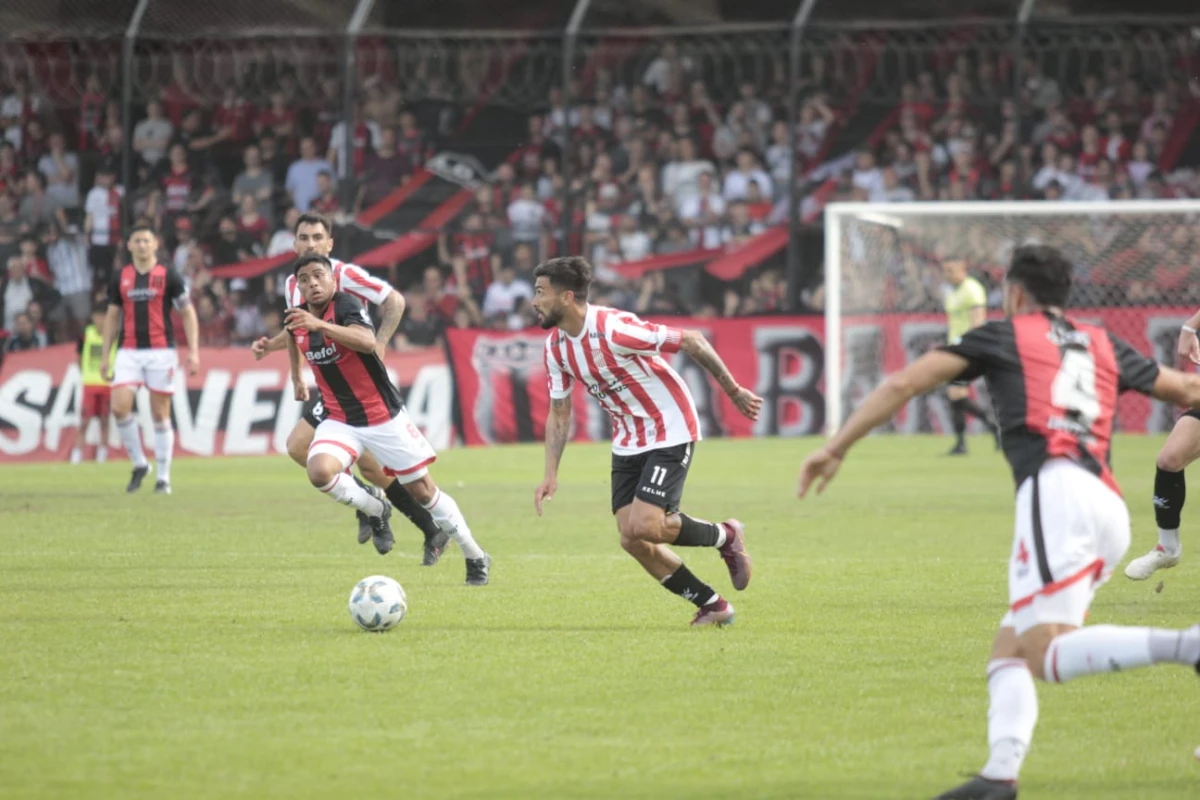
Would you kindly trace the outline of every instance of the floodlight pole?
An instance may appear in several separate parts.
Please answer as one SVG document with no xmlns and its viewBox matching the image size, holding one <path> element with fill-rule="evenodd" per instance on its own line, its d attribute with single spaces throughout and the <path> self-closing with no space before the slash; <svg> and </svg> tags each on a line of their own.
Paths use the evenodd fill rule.
<svg viewBox="0 0 1200 800">
<path fill-rule="evenodd" d="M 122 207 L 122 218 L 127 226 L 133 223 L 133 193 L 132 180 L 134 152 L 132 147 L 133 135 L 132 128 L 133 124 L 132 113 L 134 87 L 133 83 L 135 46 L 137 36 L 150 0 L 138 0 L 124 35 L 122 57 L 122 87 L 121 94 L 123 141 L 121 156 L 121 184 L 123 192 Z"/>
<path fill-rule="evenodd" d="M 801 264 L 799 235 L 800 221 L 799 207 L 800 197 L 797 155 L 799 140 L 797 128 L 799 107 L 798 89 L 801 71 L 801 41 L 803 32 L 818 0 L 803 0 L 790 25 L 788 94 L 787 99 L 789 157 L 788 184 L 788 237 L 786 273 L 787 297 L 788 308 L 794 310 L 801 280 Z"/>
<path fill-rule="evenodd" d="M 1036 0 L 1022 0 L 1017 16 L 1013 47 L 1013 77 L 1015 124 L 1013 157 L 1019 159 L 1023 139 L 1022 128 L 1023 123 L 1022 82 L 1021 72 L 1024 53 L 1024 41 L 1027 33 L 1029 21 L 1033 12 Z M 1031 176 L 1022 176 L 1026 179 Z"/>
<path fill-rule="evenodd" d="M 375 0 L 359 0 L 347 25 L 344 37 L 342 65 L 343 73 L 343 105 L 342 112 L 343 132 L 343 151 L 345 155 L 340 164 L 336 165 L 339 189 L 344 209 L 350 209 L 354 203 L 355 187 L 351 181 L 354 143 L 354 112 L 356 105 L 356 40 L 370 14 Z"/>
<path fill-rule="evenodd" d="M 592 0 L 577 0 L 564 32 L 562 48 L 563 65 L 562 86 L 564 109 L 564 127 L 563 132 L 562 163 L 563 188 L 560 206 L 561 238 L 559 256 L 569 255 L 571 225 L 573 220 L 571 183 L 572 179 L 572 133 L 570 120 L 572 103 L 571 90 L 571 81 L 576 53 L 578 35 Z"/>
</svg>

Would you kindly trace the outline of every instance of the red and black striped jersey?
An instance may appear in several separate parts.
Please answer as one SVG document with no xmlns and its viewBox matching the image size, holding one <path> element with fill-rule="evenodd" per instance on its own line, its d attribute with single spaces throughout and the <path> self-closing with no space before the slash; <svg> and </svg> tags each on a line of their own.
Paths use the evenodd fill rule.
<svg viewBox="0 0 1200 800">
<path fill-rule="evenodd" d="M 1158 365 L 1103 328 L 1048 314 L 1035 313 L 987 323 L 968 332 L 959 343 L 942 348 L 970 362 L 959 379 L 985 378 L 999 417 L 1002 446 L 1018 486 L 1051 458 L 1067 457 L 1097 476 L 1119 493 L 1110 465 L 1110 447 L 1118 394 L 1131 389 L 1149 395 L 1159 374 Z"/>
<path fill-rule="evenodd" d="M 187 301 L 187 288 L 180 274 L 172 268 L 157 264 L 147 272 L 140 272 L 131 263 L 113 274 L 108 291 L 108 305 L 121 307 L 123 319 L 117 347 L 135 349 L 169 348 L 175 346 L 175 337 L 170 315 L 172 306 L 182 307 Z"/>
<path fill-rule="evenodd" d="M 299 329 L 291 332 L 298 348 L 312 369 L 324 403 L 327 417 L 355 427 L 367 427 L 383 424 L 394 418 L 404 407 L 400 392 L 388 377 L 385 366 L 376 353 L 359 353 L 329 340 L 321 333 Z M 338 291 L 318 316 L 338 326 L 361 326 L 373 330 L 369 315 L 363 305 L 350 294 Z M 308 303 L 303 303 L 298 307 L 309 311 Z"/>
</svg>

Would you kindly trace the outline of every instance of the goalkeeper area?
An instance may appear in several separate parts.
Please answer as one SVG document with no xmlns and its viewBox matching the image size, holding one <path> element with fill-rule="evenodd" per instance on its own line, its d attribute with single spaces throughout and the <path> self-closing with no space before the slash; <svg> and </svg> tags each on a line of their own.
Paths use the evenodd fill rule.
<svg viewBox="0 0 1200 800">
<path fill-rule="evenodd" d="M 1067 313 L 1082 321 L 1102 324 L 1140 351 L 1163 363 L 1174 364 L 1179 326 L 1200 307 L 1200 200 L 1140 201 L 1113 202 L 1040 202 L 836 203 L 825 212 L 826 420 L 831 432 L 880 381 L 946 340 L 946 319 L 940 301 L 944 283 L 939 263 L 946 259 L 965 259 L 970 275 L 982 281 L 989 294 L 989 317 L 1001 317 L 1002 284 L 1013 249 L 1026 243 L 1058 247 L 1075 266 L 1074 285 Z M 1132 432 L 1163 432 L 1171 428 L 1178 410 L 1128 393 L 1119 404 L 1116 429 Z M 950 415 L 948 404 L 940 394 L 914 400 L 889 430 L 906 433 L 947 431 Z"/>
<path fill-rule="evenodd" d="M 861 444 L 826 494 L 799 504 L 793 496 L 798 465 L 817 440 L 707 440 L 698 449 L 684 501 L 701 517 L 733 512 L 746 521 L 757 574 L 748 591 L 736 594 L 738 624 L 725 630 L 688 628 L 691 606 L 660 590 L 622 550 L 608 507 L 609 447 L 573 444 L 567 451 L 558 494 L 539 520 L 531 502 L 544 462 L 540 446 L 452 450 L 440 457 L 437 472 L 495 558 L 492 584 L 484 590 L 465 589 L 456 548 L 434 569 L 420 569 L 420 534 L 398 523 L 396 551 L 385 559 L 354 543 L 354 515 L 313 495 L 300 470 L 284 458 L 179 459 L 173 497 L 123 494 L 128 465 L 29 464 L 1 468 L 0 693 L 0 796 L 18 798 L 538 798 L 858 798 L 928 797 L 979 766 L 987 751 L 985 663 L 1007 597 L 1004 565 L 1011 545 L 1012 495 L 1008 469 L 986 439 L 977 438 L 969 459 L 944 459 L 939 437 L 877 436 Z M 1062 800 L 1194 798 L 1200 771 L 1193 758 L 1199 685 L 1188 669 L 1164 669 L 1078 682 L 1041 691 L 1042 722 L 1022 777 L 1022 797 Z M 1180 627 L 1196 622 L 1200 601 L 1200 560 L 1192 558 L 1155 580 L 1136 584 L 1118 574 L 1093 605 L 1091 622 Z M 1135 554 L 1155 541 L 1150 495 L 1158 436 L 1125 436 L 1115 442 L 1117 474 L 1133 507 Z M 348 617 L 345 603 L 355 581 L 378 572 L 398 579 L 409 594 L 409 618 L 387 635 L 363 634 Z M 712 551 L 685 551 L 688 565 L 728 592 L 724 566 Z M 1199 503 L 1185 509 L 1183 537 L 1200 530 Z"/>
</svg>

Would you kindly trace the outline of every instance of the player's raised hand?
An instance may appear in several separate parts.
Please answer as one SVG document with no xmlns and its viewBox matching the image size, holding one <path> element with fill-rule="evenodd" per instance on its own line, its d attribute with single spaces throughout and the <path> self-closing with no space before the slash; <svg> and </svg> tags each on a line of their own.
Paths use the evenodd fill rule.
<svg viewBox="0 0 1200 800">
<path fill-rule="evenodd" d="M 300 402 L 307 402 L 309 398 L 309 390 L 306 382 L 302 380 L 293 381 L 294 395 L 294 399 Z"/>
<path fill-rule="evenodd" d="M 534 496 L 535 508 L 540 517 L 543 513 L 543 503 L 552 499 L 557 490 L 557 481 L 553 478 L 547 478 L 535 489 Z"/>
<path fill-rule="evenodd" d="M 198 373 L 200 364 L 199 356 L 198 352 L 190 349 L 187 360 L 187 366 L 188 374 L 193 376 Z"/>
<path fill-rule="evenodd" d="M 1200 365 L 1200 338 L 1196 333 L 1186 330 L 1182 330 L 1179 335 L 1177 352 L 1179 356 L 1188 359 L 1194 364 Z"/>
<path fill-rule="evenodd" d="M 264 336 L 254 342 L 251 347 L 252 352 L 257 360 L 263 359 L 268 353 L 267 349 L 269 341 L 268 337 Z"/>
<path fill-rule="evenodd" d="M 288 310 L 285 319 L 285 326 L 289 332 L 303 329 L 313 332 L 320 330 L 325 323 L 307 311 L 298 307 L 293 307 Z"/>
<path fill-rule="evenodd" d="M 800 472 L 797 491 L 797 496 L 802 499 L 806 496 L 814 481 L 817 481 L 816 493 L 821 494 L 836 474 L 842 459 L 834 453 L 823 447 L 808 456 L 803 463 Z"/>
<path fill-rule="evenodd" d="M 746 388 L 739 386 L 736 391 L 729 395 L 730 398 L 741 414 L 751 420 L 757 420 L 763 403 L 761 398 Z"/>
</svg>

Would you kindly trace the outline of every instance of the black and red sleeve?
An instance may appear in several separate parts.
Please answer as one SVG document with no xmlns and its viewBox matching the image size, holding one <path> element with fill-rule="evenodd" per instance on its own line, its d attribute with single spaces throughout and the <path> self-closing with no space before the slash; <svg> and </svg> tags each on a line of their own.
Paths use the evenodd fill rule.
<svg viewBox="0 0 1200 800">
<path fill-rule="evenodd" d="M 1114 353 L 1119 375 L 1118 387 L 1121 392 L 1132 390 L 1149 396 L 1159 375 L 1160 368 L 1158 364 L 1135 349 L 1125 341 L 1109 332 L 1108 334 Z"/>
<path fill-rule="evenodd" d="M 969 331 L 958 344 L 944 345 L 938 349 L 964 358 L 969 363 L 956 380 L 973 380 L 984 376 L 1004 359 L 1006 355 L 1013 347 L 1013 337 L 1011 323 L 1007 320 L 998 320 L 988 322 Z"/>
<path fill-rule="evenodd" d="M 113 272 L 109 282 L 107 302 L 109 306 L 123 307 L 123 303 L 121 293 L 121 283 L 122 269 L 118 269 Z"/>
<path fill-rule="evenodd" d="M 339 292 L 335 297 L 334 320 L 337 325 L 346 326 L 356 325 L 366 327 L 373 331 L 374 327 L 363 304 L 353 296 L 347 293 Z"/>
</svg>

